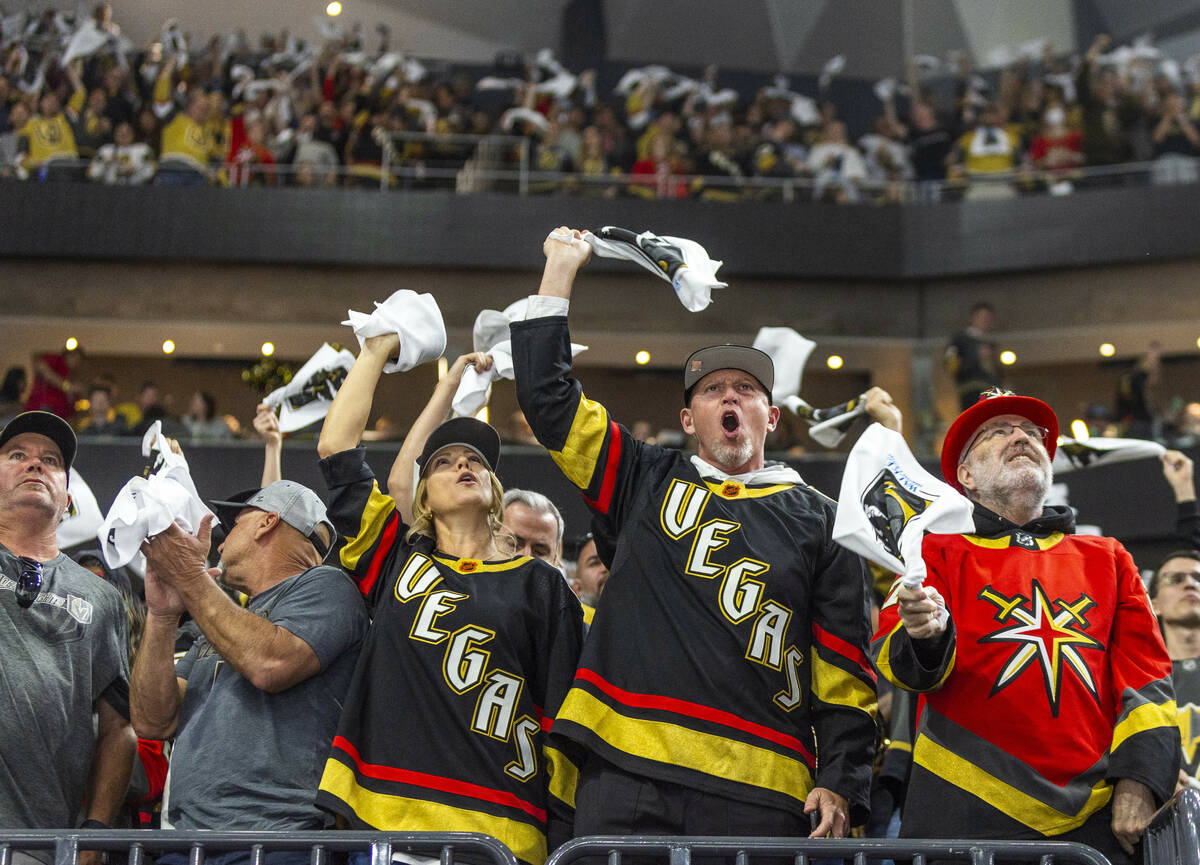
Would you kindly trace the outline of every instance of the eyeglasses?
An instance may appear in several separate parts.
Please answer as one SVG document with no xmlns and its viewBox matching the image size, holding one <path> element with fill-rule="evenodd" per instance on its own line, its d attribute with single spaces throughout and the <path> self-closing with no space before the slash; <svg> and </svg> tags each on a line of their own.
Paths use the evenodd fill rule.
<svg viewBox="0 0 1200 865">
<path fill-rule="evenodd" d="M 1190 579 L 1200 584 L 1200 571 L 1185 571 L 1181 572 L 1170 572 L 1159 575 L 1159 581 L 1166 585 L 1176 587 L 1181 585 Z"/>
<path fill-rule="evenodd" d="M 17 602 L 21 607 L 27 609 L 34 603 L 38 596 L 43 582 L 43 564 L 29 557 L 21 556 L 17 558 L 21 567 L 20 575 L 16 585 L 15 593 Z"/>
<path fill-rule="evenodd" d="M 1029 439 L 1043 442 L 1050 431 L 1046 428 L 1027 421 L 1018 424 L 999 422 L 982 426 L 964 449 L 959 460 L 959 464 L 963 463 L 974 446 L 980 441 L 997 441 L 1009 437 L 1017 429 L 1021 430 Z"/>
</svg>

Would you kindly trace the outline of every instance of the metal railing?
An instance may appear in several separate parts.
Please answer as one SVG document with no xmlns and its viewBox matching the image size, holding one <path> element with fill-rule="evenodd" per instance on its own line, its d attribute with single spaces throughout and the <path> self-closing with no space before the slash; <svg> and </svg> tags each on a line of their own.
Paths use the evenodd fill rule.
<svg viewBox="0 0 1200 865">
<path fill-rule="evenodd" d="M 238 187 L 267 183 L 294 186 L 353 186 L 380 189 L 442 188 L 465 194 L 496 191 L 522 195 L 559 193 L 598 194 L 629 194 L 646 198 L 699 197 L 726 200 L 775 200 L 787 203 L 817 199 L 827 192 L 848 191 L 850 203 L 876 203 L 885 199 L 894 203 L 935 202 L 971 196 L 973 190 L 1011 190 L 1013 194 L 1047 193 L 1069 191 L 1151 184 L 1184 185 L 1200 183 L 1200 159 L 1178 158 L 1171 172 L 1163 172 L 1164 164 L 1156 161 L 1045 171 L 1024 167 L 1012 171 L 928 181 L 861 179 L 847 181 L 818 172 L 812 176 L 774 177 L 689 174 L 637 175 L 627 173 L 585 174 L 578 172 L 546 171 L 535 168 L 536 144 L 526 136 L 395 132 L 379 161 L 332 165 L 277 163 L 272 165 L 235 163 L 209 166 L 207 181 Z M 89 161 L 62 158 L 47 163 L 53 172 L 83 181 Z M 420 145 L 415 154 L 405 155 L 407 145 Z M 30 171 L 30 179 L 37 179 L 37 168 Z"/>
<path fill-rule="evenodd" d="M 43 830 L 0 830 L 0 865 L 12 865 L 14 851 L 53 851 L 53 865 L 77 865 L 79 850 L 95 850 L 127 854 L 129 865 L 149 865 L 150 857 L 166 852 L 179 852 L 187 855 L 189 865 L 203 865 L 208 854 L 249 850 L 251 865 L 262 865 L 268 853 L 309 850 L 311 865 L 329 865 L 332 853 L 368 853 L 370 865 L 391 865 L 393 853 L 402 852 L 435 859 L 442 865 L 455 865 L 463 855 L 469 856 L 472 865 L 519 865 L 513 853 L 498 840 L 488 835 L 474 833 L 438 832 L 315 831 L 269 832 L 246 831 L 96 830 L 57 831 Z"/>
<path fill-rule="evenodd" d="M 637 856 L 641 862 L 650 857 L 671 865 L 689 865 L 695 857 L 719 857 L 736 865 L 752 865 L 754 861 L 790 859 L 794 865 L 806 865 L 818 861 L 837 860 L 862 865 L 887 859 L 925 865 L 932 860 L 964 862 L 979 865 L 1010 861 L 1038 861 L 1043 865 L 1057 863 L 1077 865 L 1111 865 L 1110 860 L 1091 847 L 1077 843 L 1046 841 L 995 841 L 896 839 L 809 839 L 690 837 L 637 837 L 595 836 L 574 839 L 559 847 L 544 865 L 568 865 L 584 858 L 596 863 L 603 859 L 607 865 L 621 865 L 624 856 Z M 1146 865 L 1167 865 L 1148 860 Z"/>
<path fill-rule="evenodd" d="M 1145 865 L 1200 865 L 1200 791 L 1193 789 L 1185 789 L 1164 805 L 1155 815 L 1147 829 L 1142 842 Z"/>
</svg>

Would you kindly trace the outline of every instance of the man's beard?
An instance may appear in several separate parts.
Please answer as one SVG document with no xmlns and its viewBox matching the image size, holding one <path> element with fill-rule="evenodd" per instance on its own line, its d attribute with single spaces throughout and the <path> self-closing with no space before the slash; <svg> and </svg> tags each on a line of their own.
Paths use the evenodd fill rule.
<svg viewBox="0 0 1200 865">
<path fill-rule="evenodd" d="M 1014 454 L 1002 454 L 999 460 L 993 463 L 977 466 L 975 472 L 977 476 L 977 495 L 980 499 L 1001 503 L 1019 503 L 1023 505 L 1040 506 L 1045 500 L 1051 481 L 1051 472 L 1048 462 L 1040 461 L 1032 450 L 1022 450 L 1030 455 L 1031 463 L 1007 466 L 1006 462 Z"/>
<path fill-rule="evenodd" d="M 710 450 L 720 467 L 727 468 L 738 468 L 749 462 L 754 453 L 754 444 L 748 437 L 738 442 L 732 444 L 722 439 L 715 440 L 710 446 Z"/>
</svg>

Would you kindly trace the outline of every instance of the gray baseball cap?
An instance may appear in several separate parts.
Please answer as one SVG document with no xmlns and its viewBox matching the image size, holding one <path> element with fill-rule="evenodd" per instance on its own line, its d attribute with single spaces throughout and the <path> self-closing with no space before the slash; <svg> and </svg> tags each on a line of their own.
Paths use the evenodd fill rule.
<svg viewBox="0 0 1200 865">
<path fill-rule="evenodd" d="M 325 504 L 316 493 L 301 484 L 287 480 L 279 480 L 266 487 L 247 490 L 234 494 L 227 500 L 209 502 L 225 530 L 230 531 L 242 510 L 252 508 L 278 514 L 281 520 L 294 528 L 311 541 L 323 560 L 328 554 L 337 535 L 334 526 L 328 518 Z M 331 543 L 324 542 L 316 529 L 323 524 L 328 528 Z"/>
<path fill-rule="evenodd" d="M 684 372 L 685 405 L 690 402 L 692 389 L 702 378 L 710 373 L 723 369 L 733 369 L 745 372 L 755 378 L 763 388 L 770 400 L 774 379 L 774 369 L 772 360 L 766 353 L 749 346 L 729 344 L 706 347 L 693 352 L 685 363 Z"/>
</svg>

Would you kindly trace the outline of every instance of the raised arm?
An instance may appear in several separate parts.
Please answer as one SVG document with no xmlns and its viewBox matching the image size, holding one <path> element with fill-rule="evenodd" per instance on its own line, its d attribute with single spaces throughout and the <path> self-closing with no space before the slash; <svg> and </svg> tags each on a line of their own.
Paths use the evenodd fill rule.
<svg viewBox="0 0 1200 865">
<path fill-rule="evenodd" d="M 260 486 L 265 487 L 282 478 L 281 456 L 282 448 L 282 435 L 277 418 L 272 407 L 266 403 L 259 403 L 252 424 L 264 442 L 264 466 Z"/>
<path fill-rule="evenodd" d="M 205 558 L 210 546 L 211 517 L 206 515 L 196 536 L 190 535 L 175 523 L 142 545 L 150 569 L 172 588 L 218 654 L 256 688 L 273 694 L 282 691 L 320 672 L 320 661 L 310 645 L 287 629 L 235 604 L 214 581 L 215 570 L 205 569 Z M 276 514 L 264 514 L 264 518 L 278 521 Z"/>
<path fill-rule="evenodd" d="M 371 410 L 375 388 L 387 361 L 399 351 L 399 337 L 394 333 L 366 339 L 359 355 L 337 393 L 324 422 L 318 444 L 318 453 L 323 458 L 354 448 L 359 444 Z"/>
<path fill-rule="evenodd" d="M 145 591 L 147 606 L 146 624 L 141 644 L 131 669 L 130 712 L 134 728 L 139 736 L 147 739 L 166 740 L 176 733 L 186 680 L 176 676 L 173 658 L 177 629 L 184 606 L 177 592 L 168 583 L 160 580 L 151 566 L 147 566 L 145 577 Z"/>
<path fill-rule="evenodd" d="M 492 366 L 491 356 L 481 353 L 470 353 L 459 357 L 449 369 L 446 375 L 438 382 L 430 399 L 409 431 L 391 469 L 388 480 L 388 493 L 394 500 L 404 523 L 410 525 L 412 520 L 413 482 L 413 465 L 420 454 L 428 437 L 448 416 L 453 399 L 468 364 L 474 365 L 477 370 L 484 371 Z"/>
<path fill-rule="evenodd" d="M 562 226 L 553 231 L 544 242 L 543 247 L 546 263 L 538 292 L 539 296 L 556 297 L 569 300 L 575 277 L 579 269 L 590 259 L 591 247 L 584 238 L 585 232 Z"/>
</svg>

